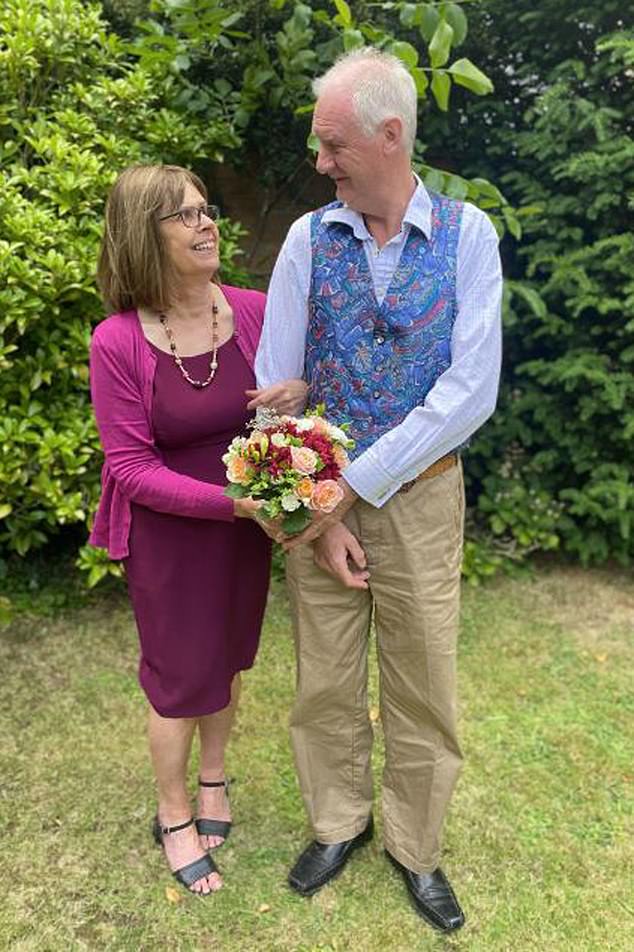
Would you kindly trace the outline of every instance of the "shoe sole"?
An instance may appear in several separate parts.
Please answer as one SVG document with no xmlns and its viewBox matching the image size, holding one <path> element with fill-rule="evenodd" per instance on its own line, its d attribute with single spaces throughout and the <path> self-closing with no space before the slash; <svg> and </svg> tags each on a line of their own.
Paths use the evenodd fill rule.
<svg viewBox="0 0 634 952">
<path fill-rule="evenodd" d="M 364 846 L 372 840 L 374 831 L 373 824 L 370 829 L 363 831 L 358 840 L 351 848 L 343 862 L 321 882 L 308 888 L 304 888 L 297 882 L 288 877 L 288 883 L 291 888 L 301 896 L 306 898 L 310 897 L 339 876 L 356 850 Z"/>
</svg>

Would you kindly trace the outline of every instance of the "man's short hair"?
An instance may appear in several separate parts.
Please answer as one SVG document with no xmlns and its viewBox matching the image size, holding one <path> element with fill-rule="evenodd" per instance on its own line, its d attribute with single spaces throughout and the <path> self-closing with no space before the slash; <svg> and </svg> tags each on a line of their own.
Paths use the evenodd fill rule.
<svg viewBox="0 0 634 952">
<path fill-rule="evenodd" d="M 318 98 L 327 88 L 339 85 L 352 90 L 352 100 L 354 113 L 364 133 L 368 136 L 373 135 L 384 120 L 395 117 L 401 119 L 403 131 L 403 144 L 410 155 L 413 151 L 416 136 L 417 114 L 417 92 L 413 77 L 399 58 L 372 47 L 364 47 L 344 54 L 322 76 L 315 79 L 312 85 L 314 95 Z"/>
</svg>

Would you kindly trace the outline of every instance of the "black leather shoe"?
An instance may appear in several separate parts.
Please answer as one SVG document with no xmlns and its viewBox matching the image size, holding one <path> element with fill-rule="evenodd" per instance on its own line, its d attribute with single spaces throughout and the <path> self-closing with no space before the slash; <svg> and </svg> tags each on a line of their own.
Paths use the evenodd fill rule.
<svg viewBox="0 0 634 952">
<path fill-rule="evenodd" d="M 341 872 L 354 850 L 362 846 L 371 840 L 373 835 L 373 819 L 371 815 L 366 828 L 356 836 L 351 839 L 334 844 L 325 844 L 315 840 L 304 850 L 291 870 L 288 879 L 289 884 L 292 888 L 303 896 L 311 896 Z"/>
<path fill-rule="evenodd" d="M 386 850 L 387 857 L 404 878 L 410 897 L 416 910 L 430 925 L 443 932 L 452 932 L 464 925 L 465 916 L 447 879 L 439 867 L 431 873 L 415 873 L 404 866 L 398 861 Z"/>
</svg>

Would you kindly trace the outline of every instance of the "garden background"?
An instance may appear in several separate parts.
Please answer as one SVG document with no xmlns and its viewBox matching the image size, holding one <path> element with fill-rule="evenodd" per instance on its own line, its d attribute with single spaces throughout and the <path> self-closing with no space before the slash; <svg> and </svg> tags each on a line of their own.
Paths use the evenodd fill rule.
<svg viewBox="0 0 634 952">
<path fill-rule="evenodd" d="M 2 0 L 0 19 L 0 587 L 3 759 L 0 781 L 1 884 L 0 943 L 12 948 L 239 949 L 371 950 L 446 947 L 481 949 L 631 948 L 634 943 L 631 867 L 631 688 L 626 671 L 632 652 L 634 361 L 634 140 L 634 33 L 631 13 L 619 2 L 496 0 L 427 3 L 264 0 Z M 498 411 L 475 438 L 465 460 L 469 507 L 464 573 L 467 582 L 463 623 L 464 734 L 470 763 L 448 830 L 448 865 L 458 886 L 466 885 L 471 925 L 451 943 L 426 934 L 376 855 L 311 903 L 300 904 L 283 890 L 284 871 L 305 833 L 284 730 L 293 674 L 283 588 L 276 578 L 260 662 L 250 680 L 235 746 L 236 807 L 244 819 L 225 855 L 236 882 L 209 911 L 175 900 L 159 858 L 149 855 L 146 832 L 153 794 L 143 748 L 141 701 L 134 677 L 134 631 L 116 567 L 84 544 L 99 490 L 100 452 L 89 405 L 87 353 L 92 326 L 103 316 L 93 277 L 105 196 L 118 171 L 136 161 L 177 162 L 202 174 L 222 212 L 224 280 L 263 287 L 290 220 L 331 195 L 313 168 L 310 147 L 310 81 L 342 51 L 366 42 L 390 49 L 411 68 L 421 100 L 415 165 L 429 187 L 475 202 L 491 215 L 501 235 L 505 275 L 505 358 Z"/>
</svg>

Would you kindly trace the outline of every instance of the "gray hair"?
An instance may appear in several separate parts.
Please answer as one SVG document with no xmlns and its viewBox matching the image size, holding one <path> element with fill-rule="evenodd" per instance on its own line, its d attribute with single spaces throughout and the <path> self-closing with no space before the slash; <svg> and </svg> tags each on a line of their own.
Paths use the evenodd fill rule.
<svg viewBox="0 0 634 952">
<path fill-rule="evenodd" d="M 327 89 L 336 85 L 352 88 L 352 101 L 354 114 L 366 136 L 373 135 L 385 119 L 397 117 L 401 120 L 403 129 L 403 143 L 409 154 L 413 153 L 417 121 L 417 90 L 413 79 L 401 59 L 372 47 L 363 47 L 341 55 L 325 73 L 313 81 L 312 88 L 316 99 Z"/>
</svg>

